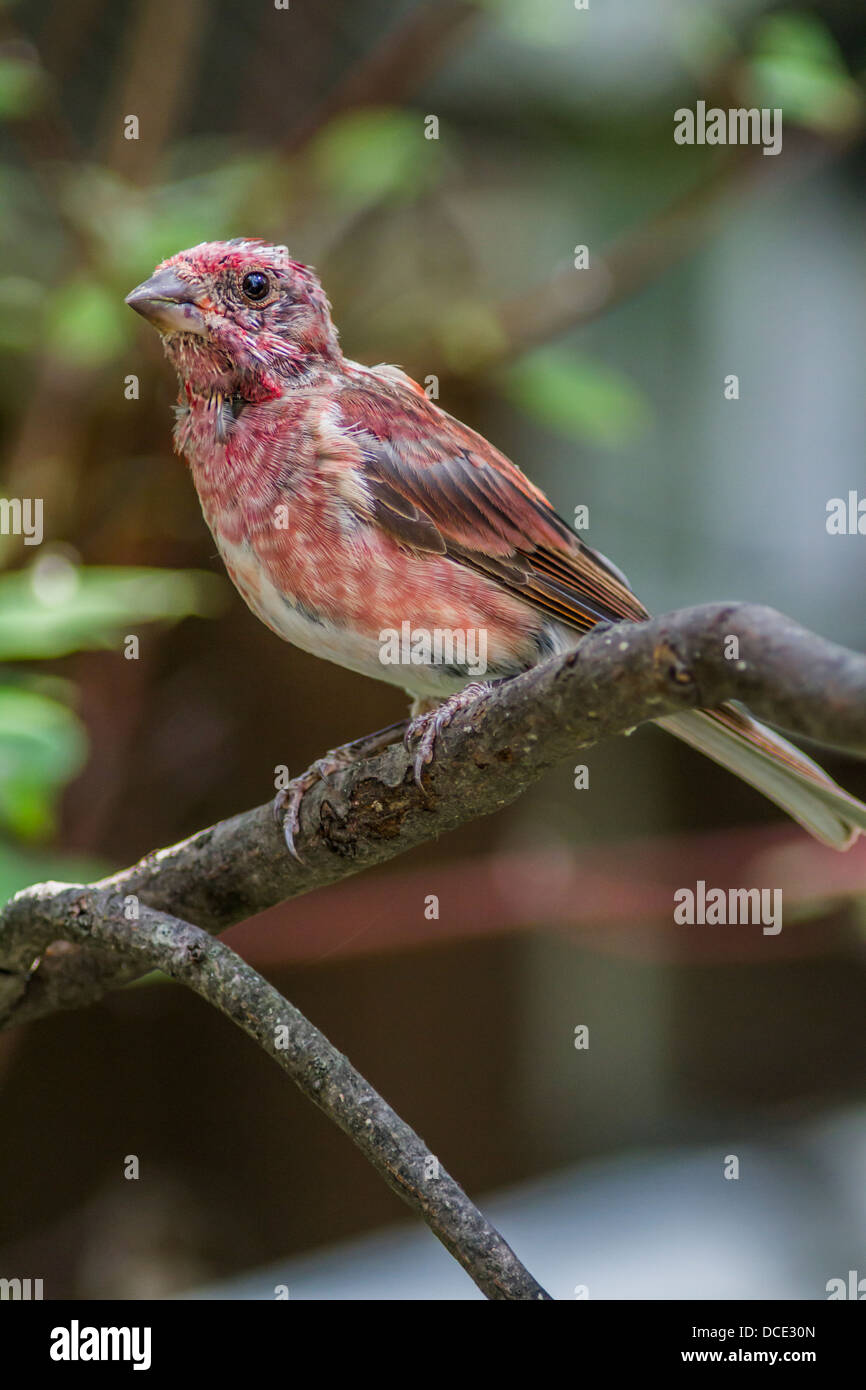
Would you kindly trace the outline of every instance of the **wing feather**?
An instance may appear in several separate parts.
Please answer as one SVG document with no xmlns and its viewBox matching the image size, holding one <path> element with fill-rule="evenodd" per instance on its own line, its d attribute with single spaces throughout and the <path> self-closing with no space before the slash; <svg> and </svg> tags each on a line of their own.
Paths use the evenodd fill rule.
<svg viewBox="0 0 866 1390">
<path fill-rule="evenodd" d="M 578 538 L 545 497 L 514 464 L 481 437 L 418 395 L 390 379 L 377 383 L 377 392 L 354 388 L 340 404 L 359 454 L 358 464 L 370 501 L 370 516 L 400 544 L 416 550 L 442 554 L 490 578 L 559 622 L 584 632 L 600 621 L 643 618 L 648 614 L 617 569 Z M 381 412 L 381 393 L 400 392 L 400 412 Z"/>
</svg>

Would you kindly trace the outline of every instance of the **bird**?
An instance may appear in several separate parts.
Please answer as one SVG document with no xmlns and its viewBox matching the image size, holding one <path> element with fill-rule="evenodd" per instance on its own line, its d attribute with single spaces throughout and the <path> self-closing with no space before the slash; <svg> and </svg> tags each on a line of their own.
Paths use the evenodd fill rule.
<svg viewBox="0 0 866 1390">
<path fill-rule="evenodd" d="M 325 292 L 313 268 L 291 258 L 287 247 L 251 236 L 198 244 L 164 259 L 125 301 L 157 330 L 179 381 L 173 446 L 188 462 L 204 516 L 229 576 L 250 609 L 281 639 L 344 667 L 403 687 L 412 701 L 409 720 L 337 748 L 278 793 L 274 806 L 289 850 L 299 859 L 300 802 L 316 780 L 404 735 L 420 788 L 443 726 L 492 686 L 575 649 L 584 635 L 598 624 L 645 620 L 649 615 L 620 569 L 583 541 L 521 470 L 483 436 L 447 413 L 396 365 L 362 365 L 344 355 Z M 845 850 L 866 827 L 866 808 L 794 745 L 757 720 L 738 702 L 680 712 L 654 721 L 763 793 L 818 840 Z M 401 660 L 383 660 L 383 634 L 408 630 L 412 633 L 484 634 L 486 680 L 477 681 L 466 643 L 438 651 L 429 645 Z"/>
</svg>

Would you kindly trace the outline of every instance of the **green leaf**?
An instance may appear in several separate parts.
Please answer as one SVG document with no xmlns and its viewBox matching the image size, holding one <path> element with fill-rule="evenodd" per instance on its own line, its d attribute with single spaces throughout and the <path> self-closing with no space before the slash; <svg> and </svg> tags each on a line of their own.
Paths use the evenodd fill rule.
<svg viewBox="0 0 866 1390">
<path fill-rule="evenodd" d="M 55 700 L 18 688 L 0 686 L 0 822 L 19 836 L 30 839 L 46 833 L 52 827 L 52 810 L 57 793 L 80 769 L 86 757 L 87 741 L 83 727 L 71 711 Z"/>
<path fill-rule="evenodd" d="M 862 117 L 863 97 L 858 86 L 849 75 L 831 34 L 816 16 L 803 13 L 772 16 L 763 21 L 757 34 L 751 68 L 755 98 L 759 105 L 782 109 L 785 118 L 826 133 L 842 133 L 854 127 Z"/>
<path fill-rule="evenodd" d="M 440 171 L 438 141 L 425 139 L 423 116 L 405 111 L 366 108 L 335 118 L 314 141 L 311 151 L 313 166 L 330 191 L 360 204 L 378 201 L 387 195 L 413 196 Z"/>
<path fill-rule="evenodd" d="M 623 374 L 614 368 L 576 357 L 562 349 L 548 348 L 531 353 L 498 377 L 504 395 L 532 418 L 545 426 L 574 439 L 615 447 L 630 443 L 646 431 L 652 422 L 652 411 L 644 394 Z"/>
<path fill-rule="evenodd" d="M 0 906 L 17 892 L 33 884 L 49 881 L 69 883 L 86 883 L 106 875 L 112 870 L 110 865 L 96 858 L 20 848 L 0 841 Z"/>
<path fill-rule="evenodd" d="M 128 325 L 122 312 L 125 307 L 107 288 L 94 282 L 77 280 L 57 289 L 52 297 L 46 330 L 49 345 L 60 358 L 78 365 L 95 366 L 116 356 L 128 336 Z"/>
<path fill-rule="evenodd" d="M 221 146 L 197 138 L 186 145 L 186 163 L 196 164 L 200 172 L 149 188 L 146 192 L 114 172 L 94 165 L 74 165 L 59 175 L 64 213 L 90 244 L 100 248 L 99 262 L 112 282 L 111 295 L 120 315 L 129 314 L 122 304 L 123 294 L 158 262 L 182 248 L 201 242 L 253 231 L 262 226 L 261 190 L 285 192 L 285 169 L 276 156 L 268 153 L 221 158 L 216 168 L 202 171 L 202 161 L 212 159 Z M 285 212 L 285 200 L 277 211 Z"/>
<path fill-rule="evenodd" d="M 576 28 L 570 32 L 567 26 L 572 18 L 566 13 L 564 17 L 561 8 L 546 6 L 542 4 L 527 4 L 525 0 L 481 0 L 481 7 L 489 11 L 498 22 L 504 32 L 516 41 L 537 47 L 560 48 L 571 38 L 577 40 L 582 37 L 582 31 Z M 568 8 L 573 9 L 572 0 L 567 0 Z"/>
<path fill-rule="evenodd" d="M 126 567 L 76 567 L 60 555 L 49 555 L 29 569 L 0 576 L 0 660 L 23 660 L 56 658 L 77 650 L 116 647 L 134 625 L 152 621 L 175 622 L 187 616 L 212 617 L 220 608 L 227 589 L 222 579 L 204 572 Z"/>
<path fill-rule="evenodd" d="M 6 53 L 0 56 L 0 117 L 7 118 L 26 117 L 33 113 L 42 102 L 46 88 L 44 75 L 34 60 L 25 56 Z"/>
</svg>

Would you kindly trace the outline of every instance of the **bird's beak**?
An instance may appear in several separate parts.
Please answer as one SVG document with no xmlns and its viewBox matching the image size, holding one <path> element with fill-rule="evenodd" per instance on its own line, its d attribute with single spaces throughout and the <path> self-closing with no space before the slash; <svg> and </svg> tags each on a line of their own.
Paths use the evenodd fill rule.
<svg viewBox="0 0 866 1390">
<path fill-rule="evenodd" d="M 146 319 L 161 333 L 173 333 L 180 332 L 204 335 L 206 331 L 204 318 L 200 309 L 197 305 L 195 288 L 171 271 L 163 269 L 156 272 L 152 277 L 135 288 L 126 298 L 125 302 Z"/>
</svg>

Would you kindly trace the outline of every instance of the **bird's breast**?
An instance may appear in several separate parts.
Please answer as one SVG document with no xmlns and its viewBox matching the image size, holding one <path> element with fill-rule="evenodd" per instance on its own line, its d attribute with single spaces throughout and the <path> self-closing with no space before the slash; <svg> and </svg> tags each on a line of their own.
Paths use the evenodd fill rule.
<svg viewBox="0 0 866 1390">
<path fill-rule="evenodd" d="M 408 549 L 358 509 L 353 478 L 342 473 L 350 466 L 324 450 L 307 425 L 288 423 L 273 431 L 265 412 L 254 435 L 246 416 L 261 407 L 243 411 L 225 443 L 193 444 L 188 456 L 204 514 L 231 579 L 251 610 L 279 637 L 320 657 L 426 697 L 443 698 L 472 680 L 512 675 L 536 662 L 545 641 L 545 622 L 535 609 L 488 578 L 442 555 Z"/>
</svg>

